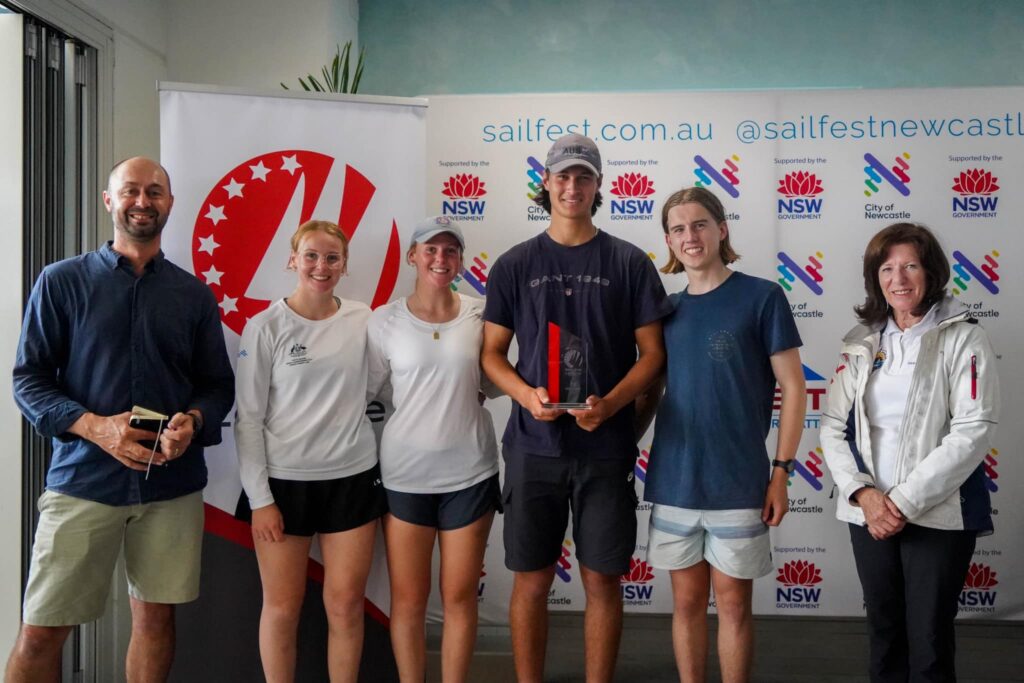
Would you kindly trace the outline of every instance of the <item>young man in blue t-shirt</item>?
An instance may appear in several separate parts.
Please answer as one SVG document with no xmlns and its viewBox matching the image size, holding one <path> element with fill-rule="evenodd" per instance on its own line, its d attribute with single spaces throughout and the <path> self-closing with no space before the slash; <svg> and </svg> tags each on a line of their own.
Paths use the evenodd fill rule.
<svg viewBox="0 0 1024 683">
<path fill-rule="evenodd" d="M 667 354 L 666 391 L 659 408 L 645 486 L 645 499 L 654 503 L 649 529 L 648 560 L 652 566 L 670 570 L 674 599 L 673 642 L 681 682 L 704 681 L 707 655 L 706 615 L 710 588 L 714 588 L 719 621 L 718 648 L 723 683 L 748 682 L 753 652 L 752 580 L 772 571 L 768 526 L 778 526 L 788 509 L 787 484 L 804 422 L 805 384 L 798 348 L 801 343 L 788 302 L 778 284 L 731 270 L 728 266 L 739 258 L 730 245 L 724 208 L 716 196 L 705 188 L 688 188 L 672 194 L 661 211 L 670 261 L 661 271 L 687 274 L 687 289 L 670 297 L 675 311 L 663 322 Z M 769 464 L 765 443 L 770 427 L 776 381 L 782 390 L 776 458 Z"/>
<path fill-rule="evenodd" d="M 489 378 L 515 401 L 504 436 L 504 538 L 507 567 L 515 572 L 510 608 L 513 651 L 519 682 L 542 681 L 547 635 L 547 598 L 562 549 L 571 508 L 576 552 L 586 597 L 585 640 L 587 681 L 612 681 L 623 617 L 618 578 L 628 569 L 636 538 L 634 464 L 637 453 L 633 401 L 662 371 L 664 360 L 661 320 L 671 309 L 652 261 L 639 248 L 598 230 L 591 219 L 600 204 L 601 157 L 591 138 L 569 134 L 555 141 L 548 154 L 541 192 L 535 200 L 552 215 L 548 230 L 504 253 L 491 268 L 488 281 L 482 363 Z M 576 368 L 577 376 L 555 377 L 564 356 L 587 360 Z M 551 406 L 553 402 L 585 400 L 586 408 L 567 410 Z M 518 360 L 514 368 L 507 357 L 513 335 L 518 343 Z M 559 382 L 578 396 L 549 396 Z"/>
</svg>

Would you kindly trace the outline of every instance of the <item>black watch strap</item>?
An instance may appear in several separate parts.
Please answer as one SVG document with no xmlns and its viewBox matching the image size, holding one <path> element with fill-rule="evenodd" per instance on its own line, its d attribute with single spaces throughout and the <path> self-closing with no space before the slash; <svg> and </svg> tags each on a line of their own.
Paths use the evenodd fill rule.
<svg viewBox="0 0 1024 683">
<path fill-rule="evenodd" d="M 778 467 L 784 470 L 788 474 L 793 472 L 796 464 L 794 459 L 786 460 L 773 459 L 772 464 L 773 467 Z"/>
</svg>

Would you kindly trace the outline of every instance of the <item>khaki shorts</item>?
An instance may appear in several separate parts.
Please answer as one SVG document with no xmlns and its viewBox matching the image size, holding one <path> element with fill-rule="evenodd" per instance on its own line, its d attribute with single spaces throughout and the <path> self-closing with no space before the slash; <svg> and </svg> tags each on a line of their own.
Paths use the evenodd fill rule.
<svg viewBox="0 0 1024 683">
<path fill-rule="evenodd" d="M 198 597 L 204 512 L 202 491 L 170 500 L 129 506 L 111 506 L 46 490 L 39 500 L 40 521 L 37 528 L 23 610 L 23 622 L 39 626 L 61 626 L 87 623 L 102 616 L 109 593 L 113 570 L 123 545 L 129 592 L 132 597 L 145 602 L 175 604 L 192 601 Z"/>
</svg>

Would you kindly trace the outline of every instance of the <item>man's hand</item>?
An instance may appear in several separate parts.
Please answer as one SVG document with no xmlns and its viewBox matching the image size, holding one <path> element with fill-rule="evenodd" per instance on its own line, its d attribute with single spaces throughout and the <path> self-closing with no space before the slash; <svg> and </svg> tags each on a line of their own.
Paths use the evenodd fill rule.
<svg viewBox="0 0 1024 683">
<path fill-rule="evenodd" d="M 130 426 L 131 411 L 106 417 L 86 412 L 69 428 L 69 432 L 91 441 L 128 468 L 139 471 L 146 471 L 152 451 L 137 442 L 146 440 L 155 441 L 158 436 L 153 432 L 135 428 Z M 159 452 L 156 457 L 160 457 Z"/>
<path fill-rule="evenodd" d="M 865 487 L 856 492 L 853 497 L 864 513 L 868 531 L 875 540 L 882 540 L 888 538 L 903 530 L 906 524 L 906 520 L 895 504 L 884 494 L 875 488 Z"/>
<path fill-rule="evenodd" d="M 587 409 L 572 409 L 567 412 L 575 418 L 578 426 L 586 431 L 593 432 L 607 419 L 613 415 L 614 413 L 608 403 L 600 397 L 591 394 L 586 400 L 587 405 L 591 407 Z"/>
<path fill-rule="evenodd" d="M 530 387 L 527 391 L 523 392 L 520 403 L 536 420 L 548 422 L 555 420 L 566 412 L 564 409 L 545 408 L 543 404 L 549 402 L 549 396 L 545 387 Z"/>
<path fill-rule="evenodd" d="M 252 511 L 252 533 L 254 540 L 275 543 L 284 541 L 284 526 L 283 517 L 277 505 L 273 503 Z"/>
<path fill-rule="evenodd" d="M 788 489 L 787 485 L 788 475 L 782 468 L 773 467 L 773 474 L 767 489 L 761 517 L 763 522 L 769 526 L 779 526 L 783 518 L 788 511 Z"/>
<path fill-rule="evenodd" d="M 179 412 L 174 415 L 162 432 L 160 438 L 160 453 L 154 459 L 154 464 L 162 464 L 181 456 L 189 446 L 194 436 L 192 416 Z"/>
</svg>

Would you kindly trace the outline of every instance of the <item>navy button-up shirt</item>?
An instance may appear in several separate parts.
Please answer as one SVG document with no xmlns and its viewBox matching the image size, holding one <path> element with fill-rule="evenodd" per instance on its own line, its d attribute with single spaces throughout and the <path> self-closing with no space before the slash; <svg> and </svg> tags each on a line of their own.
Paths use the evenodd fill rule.
<svg viewBox="0 0 1024 683">
<path fill-rule="evenodd" d="M 233 404 L 233 373 L 227 356 L 216 300 L 210 289 L 193 276 L 164 258 L 162 251 L 147 264 L 141 277 L 136 276 L 129 261 L 113 250 L 110 241 L 99 250 L 47 266 L 35 284 L 25 314 L 14 372 L 14 396 L 21 410 L 41 435 L 54 438 L 53 458 L 46 478 L 48 490 L 112 505 L 128 505 L 175 498 L 204 488 L 207 476 L 202 447 L 221 442 L 221 422 Z M 134 404 L 169 415 L 199 408 L 206 424 L 183 455 L 161 467 L 154 466 L 147 481 L 145 473 L 127 468 L 92 442 L 68 433 L 69 428 L 86 410 L 104 417 L 129 411 Z"/>
</svg>

